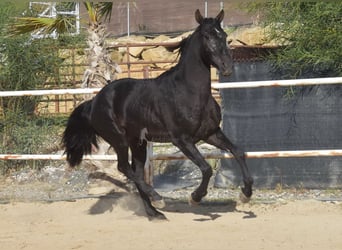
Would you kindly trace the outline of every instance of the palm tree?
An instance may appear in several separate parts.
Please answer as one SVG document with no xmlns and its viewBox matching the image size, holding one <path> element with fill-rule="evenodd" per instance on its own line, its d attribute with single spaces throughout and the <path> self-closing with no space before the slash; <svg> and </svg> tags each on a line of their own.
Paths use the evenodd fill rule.
<svg viewBox="0 0 342 250">
<path fill-rule="evenodd" d="M 86 70 L 83 79 L 82 87 L 96 86 L 100 87 L 104 86 L 107 82 L 116 78 L 115 73 L 120 73 L 121 70 L 117 64 L 111 60 L 110 56 L 107 51 L 105 46 L 106 30 L 106 26 L 102 23 L 102 19 L 106 20 L 110 20 L 113 4 L 112 2 L 108 2 L 96 3 L 84 2 L 89 15 L 88 39 L 87 41 L 89 48 L 90 67 Z"/>
<path fill-rule="evenodd" d="M 89 19 L 88 32 L 88 37 L 87 41 L 88 45 L 89 68 L 85 70 L 83 78 L 82 87 L 101 87 L 105 85 L 110 81 L 116 79 L 116 73 L 120 73 L 120 68 L 117 63 L 112 61 L 106 47 L 105 39 L 107 35 L 106 30 L 106 26 L 102 23 L 105 21 L 110 21 L 113 6 L 113 2 L 91 2 L 87 1 L 83 3 L 87 11 Z M 74 24 L 73 23 L 68 16 L 57 15 L 55 18 L 43 17 L 20 17 L 16 18 L 16 23 L 9 28 L 10 35 L 15 35 L 34 32 L 38 30 L 45 34 L 50 34 L 55 31 L 58 34 L 66 33 L 71 30 Z M 63 3 L 71 5 L 76 3 Z"/>
</svg>

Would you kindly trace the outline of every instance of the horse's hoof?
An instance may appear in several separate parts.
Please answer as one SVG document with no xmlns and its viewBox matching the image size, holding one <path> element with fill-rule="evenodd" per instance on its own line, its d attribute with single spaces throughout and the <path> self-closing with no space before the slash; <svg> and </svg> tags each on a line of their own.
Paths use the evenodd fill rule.
<svg viewBox="0 0 342 250">
<path fill-rule="evenodd" d="M 154 208 L 161 209 L 165 207 L 165 202 L 162 198 L 161 200 L 151 201 L 151 203 Z"/>
<path fill-rule="evenodd" d="M 195 206 L 199 205 L 200 202 L 194 201 L 192 197 L 190 196 L 189 200 L 188 201 L 189 205 L 191 206 Z"/>
<path fill-rule="evenodd" d="M 244 203 L 248 203 L 249 202 L 251 198 L 246 196 L 245 194 L 241 192 L 239 197 L 241 202 Z"/>
</svg>

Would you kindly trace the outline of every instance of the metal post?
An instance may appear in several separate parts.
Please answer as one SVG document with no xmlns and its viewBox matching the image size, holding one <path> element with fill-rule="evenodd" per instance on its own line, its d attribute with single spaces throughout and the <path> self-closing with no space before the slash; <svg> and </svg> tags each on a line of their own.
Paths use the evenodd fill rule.
<svg viewBox="0 0 342 250">
<path fill-rule="evenodd" d="M 127 5 L 127 35 L 129 38 L 130 34 L 130 3 L 128 0 Z"/>
<path fill-rule="evenodd" d="M 153 142 L 151 142 L 147 141 L 146 150 L 146 159 L 144 167 L 144 178 L 146 183 L 152 186 L 153 186 L 153 177 L 154 173 L 153 160 Z M 149 70 L 148 66 L 144 66 L 143 69 L 143 76 L 145 79 L 149 78 Z"/>
<path fill-rule="evenodd" d="M 80 3 L 76 3 L 75 5 L 75 9 L 76 23 L 76 34 L 80 34 Z"/>
<path fill-rule="evenodd" d="M 50 3 L 50 15 L 52 18 L 56 18 L 57 16 L 56 3 Z M 54 30 L 51 34 L 52 38 L 56 39 L 58 36 L 58 34 L 56 30 Z"/>
<path fill-rule="evenodd" d="M 128 72 L 126 73 L 128 73 L 128 77 L 131 77 L 130 70 L 131 66 L 130 59 L 130 47 L 128 43 L 127 43 L 126 47 L 127 51 L 126 50 L 127 58 L 127 68 Z"/>
<path fill-rule="evenodd" d="M 205 1 L 205 12 L 204 15 L 206 19 L 208 16 L 208 3 L 209 2 Z"/>
<path fill-rule="evenodd" d="M 144 167 L 144 178 L 146 183 L 152 186 L 153 186 L 153 173 L 154 175 L 153 166 L 153 142 L 147 142 L 146 149 L 146 159 Z"/>
<path fill-rule="evenodd" d="M 143 69 L 143 78 L 145 79 L 149 78 L 149 67 L 148 66 L 144 66 Z"/>
</svg>

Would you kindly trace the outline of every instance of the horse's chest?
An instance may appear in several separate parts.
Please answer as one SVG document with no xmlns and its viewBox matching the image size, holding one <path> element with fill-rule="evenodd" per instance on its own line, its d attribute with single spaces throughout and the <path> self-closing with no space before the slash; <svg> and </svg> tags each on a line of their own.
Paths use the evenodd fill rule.
<svg viewBox="0 0 342 250">
<path fill-rule="evenodd" d="M 185 103 L 180 107 L 178 111 L 175 115 L 181 119 L 183 119 L 193 123 L 195 125 L 196 123 L 200 123 L 204 120 L 206 120 L 208 115 L 210 115 L 208 111 L 209 108 L 210 110 L 210 107 L 208 107 L 208 102 L 203 102 L 203 99 L 202 102 L 192 102 L 186 103 L 189 105 L 185 105 Z"/>
</svg>

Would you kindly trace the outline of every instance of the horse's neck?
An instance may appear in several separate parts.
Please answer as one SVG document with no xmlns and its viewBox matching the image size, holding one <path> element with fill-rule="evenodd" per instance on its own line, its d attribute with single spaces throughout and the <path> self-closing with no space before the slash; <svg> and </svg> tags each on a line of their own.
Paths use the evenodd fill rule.
<svg viewBox="0 0 342 250">
<path fill-rule="evenodd" d="M 179 62 L 179 67 L 180 71 L 179 72 L 184 78 L 185 84 L 192 87 L 199 89 L 201 87 L 210 88 L 210 65 L 205 63 L 201 54 L 202 53 L 200 45 L 194 41 L 195 39 L 194 37 L 192 41 L 188 41 L 190 44 L 187 45 L 187 49 L 186 53 L 182 55 L 182 57 Z"/>
</svg>

